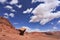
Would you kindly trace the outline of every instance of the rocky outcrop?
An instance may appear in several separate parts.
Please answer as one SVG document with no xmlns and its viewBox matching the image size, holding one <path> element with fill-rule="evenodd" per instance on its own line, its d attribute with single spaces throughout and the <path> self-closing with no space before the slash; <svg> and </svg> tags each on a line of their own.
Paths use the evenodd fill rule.
<svg viewBox="0 0 60 40">
<path fill-rule="evenodd" d="M 0 32 L 4 32 L 13 33 L 17 33 L 17 29 L 16 31 L 15 27 L 11 26 L 13 25 L 8 21 L 9 20 L 3 17 L 0 17 Z"/>
</svg>

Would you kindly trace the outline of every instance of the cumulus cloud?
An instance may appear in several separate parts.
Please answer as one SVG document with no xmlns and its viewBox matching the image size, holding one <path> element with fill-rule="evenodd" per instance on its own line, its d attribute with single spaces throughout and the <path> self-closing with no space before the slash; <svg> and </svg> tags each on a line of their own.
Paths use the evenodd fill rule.
<svg viewBox="0 0 60 40">
<path fill-rule="evenodd" d="M 60 3 L 60 1 L 56 0 L 42 0 L 42 2 L 45 2 L 43 3 L 38 5 L 32 12 L 33 16 L 31 16 L 31 20 L 28 22 L 40 22 L 41 25 L 43 25 L 56 18 L 59 18 L 60 16 L 60 11 L 54 13 L 52 12 L 55 8 L 56 10 L 57 5 L 58 7 Z M 39 1 L 40 3 L 41 1 L 41 0 Z M 52 5 L 53 5 L 53 6 L 52 7 Z"/>
<path fill-rule="evenodd" d="M 33 8 L 28 9 L 30 8 L 26 9 L 28 10 L 23 11 L 24 14 L 32 12 Z"/>
<path fill-rule="evenodd" d="M 19 3 L 18 2 L 18 0 L 12 0 L 10 3 L 11 5 Z"/>
<path fill-rule="evenodd" d="M 4 3 L 8 0 L 0 0 L 0 3 Z"/>
<path fill-rule="evenodd" d="M 4 13 L 4 17 L 7 18 L 12 17 L 13 18 L 15 14 L 13 13 L 7 14 L 9 13 Z"/>
</svg>

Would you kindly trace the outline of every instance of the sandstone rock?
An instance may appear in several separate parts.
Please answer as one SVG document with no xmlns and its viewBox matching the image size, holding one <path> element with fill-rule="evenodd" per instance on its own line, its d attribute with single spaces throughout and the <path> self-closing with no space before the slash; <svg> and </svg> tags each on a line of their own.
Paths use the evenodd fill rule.
<svg viewBox="0 0 60 40">
<path fill-rule="evenodd" d="M 16 28 L 12 26 L 12 24 L 8 21 L 9 20 L 3 17 L 0 17 L 0 32 L 5 32 L 12 33 L 16 33 L 19 32 L 15 29 Z"/>
</svg>

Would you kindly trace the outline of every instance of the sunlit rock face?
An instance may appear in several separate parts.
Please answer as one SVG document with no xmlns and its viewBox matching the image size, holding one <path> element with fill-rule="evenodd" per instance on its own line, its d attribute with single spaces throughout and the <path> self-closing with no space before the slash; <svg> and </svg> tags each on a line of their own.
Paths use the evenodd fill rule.
<svg viewBox="0 0 60 40">
<path fill-rule="evenodd" d="M 0 17 L 0 32 L 4 32 L 13 33 L 17 33 L 17 31 L 8 20 L 9 19 L 3 18 L 5 17 Z"/>
</svg>

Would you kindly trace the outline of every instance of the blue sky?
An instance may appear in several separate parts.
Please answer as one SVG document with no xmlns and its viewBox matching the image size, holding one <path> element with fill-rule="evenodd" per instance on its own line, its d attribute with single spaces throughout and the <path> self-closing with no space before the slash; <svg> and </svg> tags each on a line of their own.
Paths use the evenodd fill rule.
<svg viewBox="0 0 60 40">
<path fill-rule="evenodd" d="M 37 0 L 37 1 L 36 0 L 2 0 L 2 1 L 0 1 L 0 16 L 2 16 L 8 19 L 14 27 L 19 28 L 23 26 L 28 27 L 32 29 L 39 29 L 39 30 L 60 30 L 60 5 L 57 6 L 57 7 L 54 6 L 56 4 L 52 5 L 53 6 L 55 7 L 55 10 L 52 11 L 47 11 L 51 13 L 57 13 L 58 16 L 59 16 L 59 17 L 57 17 L 57 18 L 54 16 L 55 14 L 51 16 L 54 19 L 51 20 L 48 18 L 50 21 L 46 22 L 45 24 L 43 24 L 45 22 L 41 23 L 41 21 L 43 20 L 41 19 L 42 20 L 37 22 L 36 21 L 34 22 L 33 18 L 30 17 L 35 16 L 35 14 L 33 14 L 33 11 L 34 11 L 34 13 L 36 12 L 34 10 L 36 10 L 37 12 L 36 13 L 40 13 L 40 11 L 37 11 L 39 9 L 39 10 L 43 10 L 38 8 L 39 4 L 41 6 L 40 4 L 43 4 L 42 7 L 44 7 L 45 3 L 44 3 L 45 1 L 40 1 L 40 0 Z M 32 20 L 32 22 L 29 22 L 30 20 Z M 49 7 L 48 7 L 48 4 L 47 5 L 48 8 L 45 9 L 48 9 Z M 41 12 L 41 13 L 44 12 L 44 11 Z M 60 1 L 58 1 L 60 3 Z M 27 10 L 29 10 L 28 12 Z M 54 0 L 53 1 L 54 2 Z M 41 15 L 41 16 L 43 16 Z M 47 2 L 47 1 L 46 1 Z M 49 1 L 50 2 L 50 1 Z M 51 2 L 52 3 L 52 2 Z M 58 4 L 58 3 L 57 3 Z M 37 8 L 38 8 L 38 9 Z M 53 8 L 52 9 L 53 9 Z M 43 9 L 44 10 L 44 9 Z M 49 9 L 50 10 L 50 9 Z M 59 12 L 58 11 L 59 11 Z M 59 14 L 58 14 L 59 13 Z M 40 15 L 40 14 L 39 15 Z M 45 14 L 44 14 L 45 15 Z M 47 15 L 47 14 L 46 15 Z"/>
</svg>

